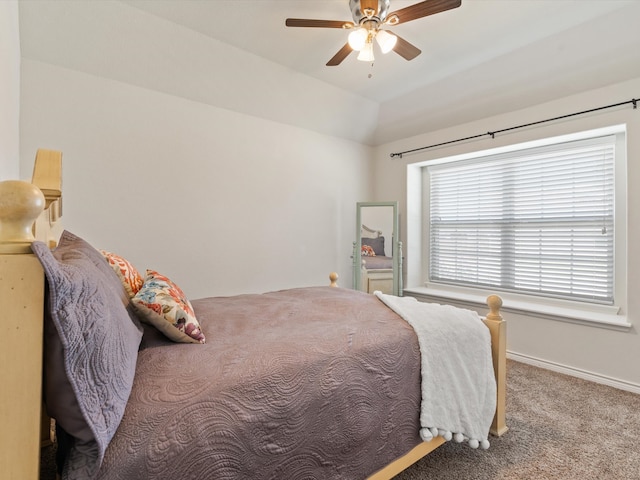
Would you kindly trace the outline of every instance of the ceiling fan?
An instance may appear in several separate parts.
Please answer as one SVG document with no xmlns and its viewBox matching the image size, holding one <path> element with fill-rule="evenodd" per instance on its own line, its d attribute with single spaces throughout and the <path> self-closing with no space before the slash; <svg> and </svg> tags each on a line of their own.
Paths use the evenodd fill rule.
<svg viewBox="0 0 640 480">
<path fill-rule="evenodd" d="M 426 0 L 393 12 L 389 12 L 390 0 L 349 0 L 349 6 L 352 13 L 353 21 L 325 20 L 287 18 L 285 24 L 289 27 L 306 27 L 351 29 L 347 43 L 327 62 L 326 66 L 337 66 L 354 50 L 359 52 L 358 60 L 373 62 L 373 40 L 375 39 L 383 53 L 387 53 L 392 50 L 407 60 L 411 60 L 420 54 L 421 50 L 402 38 L 382 27 L 394 26 L 461 6 L 461 0 Z"/>
</svg>

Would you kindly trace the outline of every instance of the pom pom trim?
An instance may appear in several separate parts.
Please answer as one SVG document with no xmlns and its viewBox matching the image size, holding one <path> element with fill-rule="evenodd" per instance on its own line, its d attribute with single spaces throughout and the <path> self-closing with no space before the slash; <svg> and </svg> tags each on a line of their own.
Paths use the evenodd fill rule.
<svg viewBox="0 0 640 480">
<path fill-rule="evenodd" d="M 438 436 L 442 437 L 445 441 L 449 441 L 453 440 L 457 443 L 467 442 L 470 448 L 486 450 L 490 447 L 490 443 L 487 438 L 481 439 L 472 439 L 459 432 L 455 433 L 447 430 L 432 427 L 428 428 L 424 428 L 420 429 L 420 436 L 424 442 L 431 441 L 434 437 Z"/>
</svg>

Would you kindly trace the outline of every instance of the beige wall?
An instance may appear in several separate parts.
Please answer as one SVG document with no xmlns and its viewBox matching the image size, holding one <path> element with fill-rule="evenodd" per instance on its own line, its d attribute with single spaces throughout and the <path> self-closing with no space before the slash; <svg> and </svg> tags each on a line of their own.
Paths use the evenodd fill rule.
<svg viewBox="0 0 640 480">
<path fill-rule="evenodd" d="M 265 291 L 288 287 L 328 284 L 328 273 L 338 271 L 344 285 L 350 284 L 352 242 L 354 238 L 356 202 L 368 196 L 370 148 L 348 141 L 230 111 L 146 89 L 34 61 L 23 59 L 22 80 L 23 94 L 21 132 L 22 168 L 31 169 L 34 151 L 40 147 L 63 151 L 64 226 L 98 246 L 129 258 L 139 269 L 154 268 L 174 278 L 191 297 Z"/>
<path fill-rule="evenodd" d="M 20 88 L 20 50 L 18 4 L 15 0 L 0 1 L 0 180 L 19 178 L 19 110 Z"/>
<path fill-rule="evenodd" d="M 338 271 L 343 285 L 351 284 L 351 251 L 355 234 L 356 202 L 371 199 L 370 148 L 347 138 L 359 136 L 362 115 L 375 121 L 377 104 L 306 77 L 292 74 L 288 69 L 143 12 L 120 2 L 21 2 L 20 7 L 20 34 L 22 43 L 21 172 L 30 172 L 37 147 L 63 151 L 64 226 L 101 248 L 110 249 L 129 258 L 139 269 L 154 268 L 174 278 L 190 297 L 255 292 L 290 287 L 327 284 L 330 271 Z"/>
<path fill-rule="evenodd" d="M 628 206 L 627 219 L 628 301 L 622 310 L 633 327 L 627 331 L 618 331 L 551 319 L 520 314 L 506 310 L 509 318 L 508 349 L 520 358 L 590 378 L 616 383 L 640 391 L 640 337 L 637 332 L 640 319 L 640 297 L 636 292 L 636 285 L 640 284 L 640 251 L 635 247 L 640 241 L 640 192 L 636 187 L 640 182 L 640 164 L 636 160 L 640 155 L 640 110 L 627 106 L 499 135 L 495 139 L 485 138 L 405 155 L 401 158 L 390 158 L 390 154 L 491 131 L 637 98 L 640 87 L 640 79 L 631 81 L 557 100 L 531 108 L 510 113 L 388 144 L 376 148 L 374 192 L 378 199 L 398 199 L 400 203 L 402 237 L 405 244 L 407 280 L 405 287 L 419 286 L 422 281 L 421 273 L 412 262 L 418 257 L 412 220 L 407 213 L 407 166 L 413 163 L 537 139 L 620 124 L 627 124 L 627 172 Z"/>
</svg>

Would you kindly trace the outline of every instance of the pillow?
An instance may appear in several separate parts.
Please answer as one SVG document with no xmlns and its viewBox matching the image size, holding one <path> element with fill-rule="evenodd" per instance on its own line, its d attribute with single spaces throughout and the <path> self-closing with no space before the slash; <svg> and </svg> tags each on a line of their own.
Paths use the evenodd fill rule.
<svg viewBox="0 0 640 480">
<path fill-rule="evenodd" d="M 376 255 L 372 247 L 368 245 L 362 245 L 361 248 L 361 255 L 366 256 L 376 256 Z"/>
<path fill-rule="evenodd" d="M 375 253 L 376 256 L 385 256 L 384 242 L 384 238 L 385 237 L 381 236 L 377 238 L 361 238 L 361 245 L 366 245 L 371 247 Z"/>
<path fill-rule="evenodd" d="M 113 253 L 104 250 L 100 250 L 101 255 L 102 254 L 118 276 L 130 298 L 134 296 L 139 291 L 143 284 L 143 278 L 137 269 L 128 261 L 122 257 Z"/>
<path fill-rule="evenodd" d="M 42 264 L 47 282 L 47 299 L 45 311 L 44 368 L 44 393 L 48 414 L 57 420 L 57 425 L 74 438 L 65 465 L 65 479 L 93 478 L 101 464 L 106 449 L 120 423 L 132 387 L 142 329 L 133 311 L 129 311 L 130 299 L 118 277 L 99 252 L 81 238 L 66 231 L 62 234 L 58 247 L 52 251 L 42 242 L 34 242 L 31 248 Z"/>
<path fill-rule="evenodd" d="M 196 318 L 191 304 L 181 289 L 168 278 L 152 270 L 147 270 L 143 286 L 133 298 L 132 302 L 142 321 L 151 324 L 173 341 L 185 343 L 205 343 L 205 337 Z"/>
</svg>

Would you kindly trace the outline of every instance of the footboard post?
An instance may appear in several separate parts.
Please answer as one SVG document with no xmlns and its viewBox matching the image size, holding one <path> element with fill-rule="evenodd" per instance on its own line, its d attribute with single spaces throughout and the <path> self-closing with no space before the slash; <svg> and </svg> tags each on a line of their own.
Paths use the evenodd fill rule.
<svg viewBox="0 0 640 480">
<path fill-rule="evenodd" d="M 506 323 L 503 319 L 499 311 L 502 305 L 502 299 L 496 295 L 490 295 L 487 299 L 487 304 L 489 307 L 489 312 L 484 321 L 490 331 L 492 343 L 492 352 L 494 371 L 496 379 L 497 389 L 497 399 L 496 412 L 490 429 L 490 433 L 497 436 L 503 435 L 508 429 L 506 425 Z"/>
</svg>

